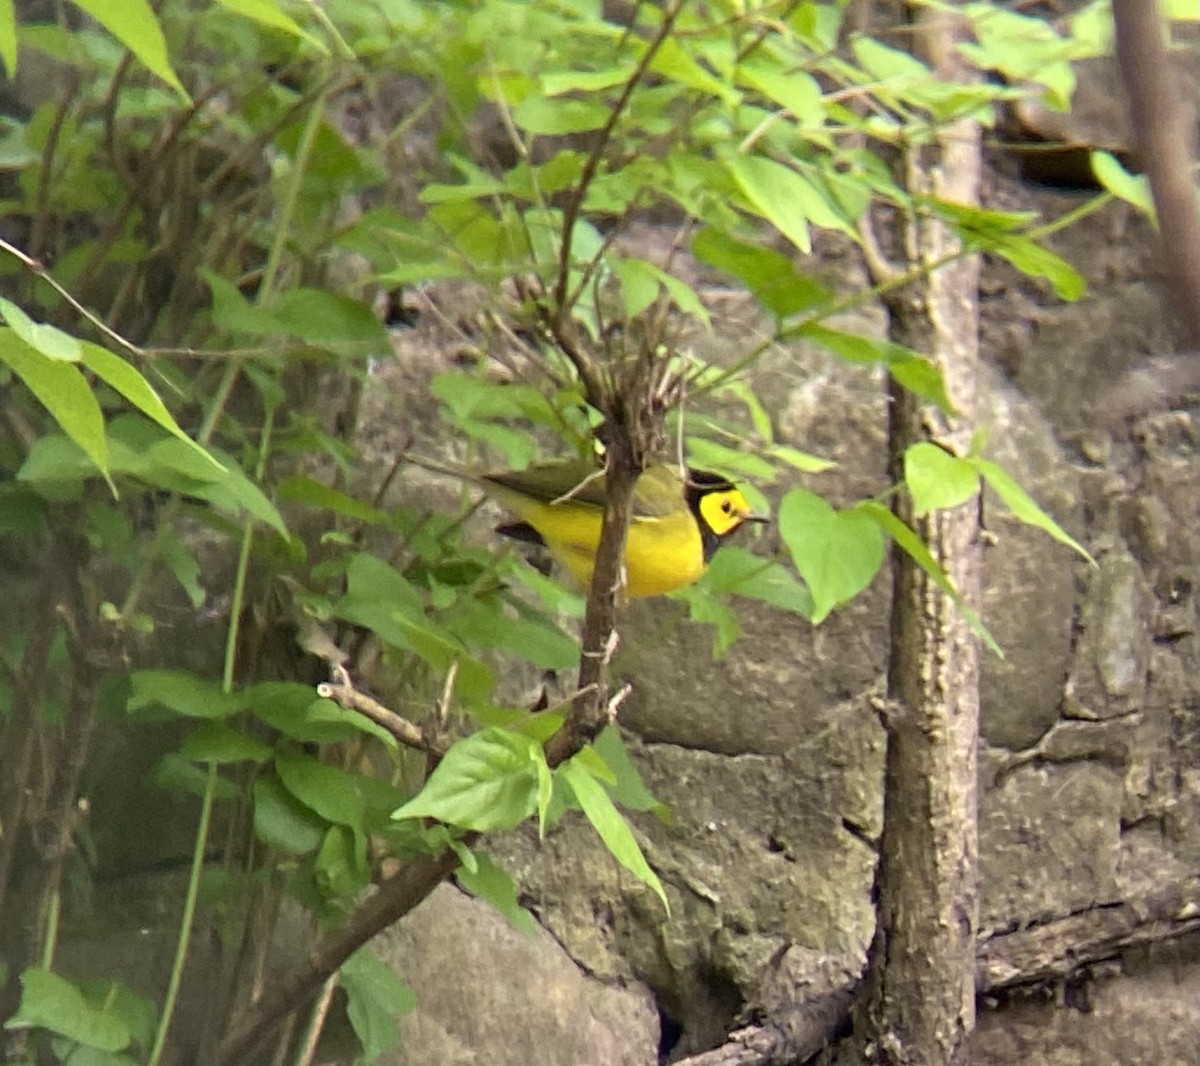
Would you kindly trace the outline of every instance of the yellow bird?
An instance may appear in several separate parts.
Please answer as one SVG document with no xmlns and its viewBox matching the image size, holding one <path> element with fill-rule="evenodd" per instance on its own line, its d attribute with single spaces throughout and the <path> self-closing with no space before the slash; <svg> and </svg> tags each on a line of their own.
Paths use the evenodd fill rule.
<svg viewBox="0 0 1200 1066">
<path fill-rule="evenodd" d="M 742 492 L 723 476 L 690 469 L 683 478 L 677 466 L 662 464 L 645 469 L 635 484 L 633 510 L 624 557 L 626 595 L 632 598 L 659 595 L 694 583 L 703 573 L 719 545 L 746 522 L 766 522 L 768 518 L 754 514 Z M 600 538 L 606 491 L 604 472 L 585 462 L 567 461 L 539 465 L 517 472 L 474 474 L 424 458 L 409 456 L 419 466 L 473 481 L 522 521 L 497 528 L 501 534 L 546 546 L 583 589 L 589 588 Z"/>
</svg>

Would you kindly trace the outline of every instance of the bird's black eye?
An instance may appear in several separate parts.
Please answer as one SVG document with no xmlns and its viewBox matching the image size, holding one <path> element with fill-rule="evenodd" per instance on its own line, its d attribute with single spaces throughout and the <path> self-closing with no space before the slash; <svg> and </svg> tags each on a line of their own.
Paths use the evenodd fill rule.
<svg viewBox="0 0 1200 1066">
<path fill-rule="evenodd" d="M 733 505 L 728 499 L 723 501 L 721 506 L 724 513 L 728 515 L 732 514 L 733 510 Z"/>
</svg>

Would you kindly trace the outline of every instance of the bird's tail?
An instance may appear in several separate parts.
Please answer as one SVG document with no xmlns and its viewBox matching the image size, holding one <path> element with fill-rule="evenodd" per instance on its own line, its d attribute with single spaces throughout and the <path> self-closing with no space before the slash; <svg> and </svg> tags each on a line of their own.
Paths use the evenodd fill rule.
<svg viewBox="0 0 1200 1066">
<path fill-rule="evenodd" d="M 411 463 L 433 473 L 439 474 L 461 480 L 477 482 L 481 479 L 465 467 L 448 460 L 436 459 L 406 451 L 401 458 L 402 462 Z"/>
</svg>

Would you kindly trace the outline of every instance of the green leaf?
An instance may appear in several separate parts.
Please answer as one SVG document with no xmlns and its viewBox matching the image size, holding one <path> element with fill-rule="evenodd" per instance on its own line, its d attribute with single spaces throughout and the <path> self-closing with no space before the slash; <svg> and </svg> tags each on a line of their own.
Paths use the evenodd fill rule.
<svg viewBox="0 0 1200 1066">
<path fill-rule="evenodd" d="M 853 38 L 852 47 L 855 58 L 864 70 L 880 81 L 898 80 L 908 82 L 932 80 L 930 69 L 909 53 L 886 45 L 871 37 L 860 35 Z"/>
<path fill-rule="evenodd" d="M 793 574 L 778 562 L 757 555 L 737 545 L 726 545 L 716 554 L 702 581 L 716 591 L 759 600 L 777 608 L 811 619 L 814 607 L 812 594 Z"/>
<path fill-rule="evenodd" d="M 806 324 L 795 331 L 796 336 L 807 339 L 850 362 L 864 365 L 885 364 L 894 379 L 911 392 L 933 403 L 949 416 L 955 413 L 945 389 L 945 383 L 940 371 L 934 363 L 916 351 L 890 341 L 885 341 L 832 329 L 816 324 Z"/>
<path fill-rule="evenodd" d="M 206 485 L 193 486 L 190 493 L 207 500 L 219 508 L 237 513 L 244 512 L 287 538 L 289 534 L 282 517 L 258 485 L 253 482 L 232 457 L 214 449 L 213 454 L 223 465 L 226 473 Z M 181 441 L 168 439 L 155 449 L 155 458 L 160 461 L 167 461 L 177 467 L 185 448 Z"/>
<path fill-rule="evenodd" d="M 749 61 L 739 65 L 736 72 L 739 79 L 771 101 L 790 111 L 799 127 L 819 128 L 824 125 L 826 116 L 820 84 L 813 76 L 802 71 L 785 69 L 782 65 L 752 56 Z"/>
<path fill-rule="evenodd" d="M 130 1045 L 131 1033 L 123 1019 L 106 1005 L 92 1006 L 74 984 L 45 969 L 31 968 L 21 973 L 22 996 L 17 1012 L 4 1023 L 5 1028 L 11 1030 L 41 1027 L 86 1046 L 112 1052 L 120 1051 Z"/>
<path fill-rule="evenodd" d="M 438 673 L 445 674 L 452 665 L 457 666 L 456 691 L 465 699 L 487 698 L 495 686 L 495 672 L 487 664 L 470 655 L 456 637 L 443 631 L 429 622 L 400 618 L 398 624 L 405 634 L 407 645 Z"/>
<path fill-rule="evenodd" d="M 316 697 L 313 687 L 293 682 L 263 682 L 243 690 L 242 694 L 251 713 L 284 735 L 303 743 L 337 743 L 351 741 L 365 733 L 376 737 L 393 748 L 396 743 L 388 732 L 362 715 L 345 710 L 333 701 Z"/>
<path fill-rule="evenodd" d="M 15 77 L 18 59 L 17 34 L 17 26 L 14 6 L 15 0 L 0 0 L 0 62 L 3 62 L 7 77 L 10 81 Z"/>
<path fill-rule="evenodd" d="M 171 66 L 162 29 L 148 0 L 122 0 L 118 4 L 108 0 L 72 0 L 76 5 L 92 17 L 127 48 L 154 74 L 173 88 L 190 104 L 190 98 Z"/>
<path fill-rule="evenodd" d="M 328 829 L 314 862 L 314 877 L 323 895 L 330 899 L 350 900 L 361 893 L 370 883 L 370 872 L 367 862 L 366 836 L 362 833 L 357 833 L 342 825 L 333 825 Z"/>
<path fill-rule="evenodd" d="M 755 156 L 733 155 L 725 160 L 726 168 L 754 211 L 773 225 L 803 253 L 812 253 L 809 229 L 809 217 L 805 210 L 805 205 L 810 205 L 816 194 L 808 182 L 791 169 L 772 160 Z"/>
<path fill-rule="evenodd" d="M 548 96 L 555 96 L 570 92 L 592 93 L 623 84 L 628 81 L 633 72 L 632 68 L 618 67 L 611 67 L 594 71 L 566 70 L 549 72 L 540 77 L 541 90 Z"/>
<path fill-rule="evenodd" d="M 277 757 L 275 765 L 280 780 L 294 797 L 325 820 L 359 830 L 364 820 L 365 804 L 360 778 L 354 774 L 305 755 L 289 754 Z"/>
<path fill-rule="evenodd" d="M 130 693 L 126 710 L 131 713 L 151 707 L 163 707 L 180 716 L 193 718 L 218 719 L 227 717 L 243 709 L 246 703 L 242 694 L 225 694 L 217 682 L 186 671 L 158 669 L 137 670 L 130 674 Z"/>
<path fill-rule="evenodd" d="M 254 783 L 254 808 L 253 817 L 255 834 L 262 841 L 291 855 L 301 856 L 315 853 L 323 842 L 327 826 L 312 810 L 303 804 L 274 776 L 260 776 Z"/>
<path fill-rule="evenodd" d="M 364 1061 L 373 1063 L 383 1054 L 397 1046 L 400 1042 L 395 1019 L 414 1010 L 416 998 L 413 992 L 390 967 L 379 960 L 367 947 L 362 947 L 350 957 L 340 968 L 340 982 L 347 995 L 347 1015 L 362 1046 Z"/>
<path fill-rule="evenodd" d="M 272 753 L 270 746 L 218 721 L 208 721 L 197 726 L 189 734 L 180 748 L 180 755 L 195 762 L 235 763 L 247 761 L 260 764 L 270 758 Z"/>
<path fill-rule="evenodd" d="M 109 459 L 103 416 L 98 402 L 81 371 L 73 364 L 51 359 L 32 347 L 11 328 L 0 328 L 0 362 L 6 363 L 47 410 L 63 430 L 82 450 L 112 485 L 108 467 Z"/>
<path fill-rule="evenodd" d="M 558 136 L 595 130 L 604 126 L 610 117 L 610 109 L 604 102 L 596 100 L 566 99 L 553 99 L 537 95 L 529 95 L 512 109 L 512 118 L 517 127 L 532 135 Z"/>
<path fill-rule="evenodd" d="M 865 501 L 858 504 L 856 508 L 876 523 L 932 579 L 937 587 L 953 600 L 972 629 L 996 655 L 1003 659 L 1004 653 L 982 621 L 977 611 L 967 605 L 949 577 L 917 534 L 888 508 L 874 501 Z"/>
<path fill-rule="evenodd" d="M 307 475 L 294 475 L 283 480 L 276 489 L 276 498 L 282 503 L 299 503 L 369 524 L 386 524 L 390 520 L 387 513 L 328 486 Z"/>
<path fill-rule="evenodd" d="M 200 583 L 200 565 L 196 557 L 184 543 L 176 530 L 168 526 L 158 526 L 156 534 L 159 553 L 163 561 L 183 588 L 194 608 L 200 608 L 206 600 L 206 591 Z"/>
<path fill-rule="evenodd" d="M 515 882 L 509 874 L 499 866 L 485 853 L 475 852 L 475 870 L 468 870 L 465 865 L 456 871 L 455 877 L 459 884 L 470 894 L 491 904 L 515 930 L 531 937 L 535 931 L 535 924 L 530 912 L 519 904 Z"/>
<path fill-rule="evenodd" d="M 538 763 L 545 767 L 545 757 L 540 743 L 531 737 L 496 728 L 487 728 L 454 744 L 439 763 L 420 792 L 393 814 L 396 819 L 431 817 L 450 824 L 479 831 L 514 828 L 533 814 L 537 806 L 540 788 Z"/>
<path fill-rule="evenodd" d="M 84 340 L 81 344 L 83 362 L 86 367 L 150 419 L 205 457 L 219 472 L 224 470 L 221 464 L 200 445 L 187 436 L 145 377 L 126 361 L 103 347 Z"/>
<path fill-rule="evenodd" d="M 1161 8 L 1164 18 L 1170 22 L 1200 22 L 1200 12 L 1190 0 L 1165 0 Z"/>
<path fill-rule="evenodd" d="M 234 13 L 259 23 L 269 28 L 283 31 L 310 44 L 324 54 L 328 54 L 328 49 L 320 39 L 307 32 L 282 10 L 278 0 L 218 0 L 221 6 Z"/>
<path fill-rule="evenodd" d="M 1091 166 L 1093 173 L 1102 186 L 1110 193 L 1135 207 L 1157 224 L 1157 216 L 1147 176 L 1130 174 L 1118 159 L 1109 152 L 1094 149 L 1091 153 Z"/>
<path fill-rule="evenodd" d="M 692 243 L 692 250 L 699 259 L 741 280 L 764 307 L 781 318 L 800 313 L 827 302 L 832 296 L 826 288 L 799 272 L 791 259 L 773 249 L 738 239 L 713 227 L 706 227 L 698 232 Z"/>
<path fill-rule="evenodd" d="M 0 481 L 0 536 L 14 534 L 21 536 L 38 536 L 47 529 L 47 510 L 44 502 L 30 487 L 16 483 Z"/>
<path fill-rule="evenodd" d="M 217 775 L 213 787 L 212 778 L 215 771 L 211 766 L 203 768 L 173 752 L 168 752 L 159 762 L 152 775 L 152 781 L 155 786 L 170 791 L 192 794 L 198 797 L 205 797 L 212 786 L 214 797 L 221 802 L 237 799 L 241 796 L 241 789 L 231 781 Z"/>
<path fill-rule="evenodd" d="M 286 327 L 268 311 L 248 301 L 234 284 L 206 267 L 201 267 L 198 272 L 208 285 L 213 297 L 212 316 L 213 324 L 232 333 L 239 333 L 257 336 L 274 337 L 286 331 Z"/>
<path fill-rule="evenodd" d="M 158 1012 L 154 1002 L 142 996 L 120 982 L 101 978 L 97 979 L 86 978 L 75 983 L 89 1003 L 99 1006 L 103 1005 L 104 1010 L 123 1020 L 130 1031 L 132 1044 L 148 1049 L 152 1044 L 155 1032 Z M 90 1048 L 96 1053 L 96 1066 L 138 1066 L 138 1059 Z M 83 1047 L 75 1047 L 68 1060 L 73 1066 Z"/>
<path fill-rule="evenodd" d="M 381 351 L 390 351 L 388 331 L 371 308 L 361 302 L 341 294 L 322 289 L 296 288 L 283 293 L 270 304 L 270 312 L 290 334 L 309 344 L 318 345 L 365 344 Z"/>
<path fill-rule="evenodd" d="M 405 576 L 378 557 L 361 551 L 350 558 L 346 573 L 346 593 L 334 606 L 334 613 L 339 617 L 371 629 L 386 641 L 400 647 L 408 647 L 407 633 L 399 624 L 403 617 L 423 617 L 424 609 L 419 592 Z"/>
<path fill-rule="evenodd" d="M 1056 540 L 1069 547 L 1093 565 L 1097 565 L 1095 559 L 1082 545 L 1063 530 L 1026 492 L 1006 471 L 993 462 L 973 456 L 968 460 L 1012 512 L 1017 519 L 1024 523 L 1043 530 Z"/>
<path fill-rule="evenodd" d="M 837 464 L 830 460 L 807 453 L 788 445 L 774 444 L 767 447 L 765 452 L 774 458 L 800 471 L 807 473 L 821 473 L 835 468 Z"/>
<path fill-rule="evenodd" d="M 657 74 L 664 75 L 679 84 L 718 97 L 726 106 L 737 107 L 742 95 L 729 84 L 711 74 L 707 68 L 687 51 L 682 38 L 671 35 L 664 38 L 650 65 L 650 70 Z"/>
<path fill-rule="evenodd" d="M 76 363 L 81 360 L 81 342 L 73 336 L 49 324 L 34 322 L 19 306 L 0 296 L 0 312 L 13 331 L 32 348 L 51 360 Z"/>
<path fill-rule="evenodd" d="M 772 464 L 755 454 L 726 446 L 704 438 L 688 436 L 686 440 L 687 464 L 697 469 L 715 472 L 730 476 L 769 482 L 774 480 L 776 473 Z"/>
<path fill-rule="evenodd" d="M 671 821 L 670 810 L 649 791 L 631 758 L 620 731 L 616 726 L 609 725 L 599 734 L 591 746 L 594 751 L 603 761 L 615 780 L 608 790 L 614 801 L 629 810 L 652 812 L 666 823 Z"/>
<path fill-rule="evenodd" d="M 1029 276 L 1043 278 L 1048 281 L 1061 299 L 1072 301 L 1079 299 L 1086 292 L 1086 283 L 1082 275 L 1067 261 L 1029 238 L 1015 234 L 1009 234 L 978 245 L 983 250 L 998 255 Z"/>
<path fill-rule="evenodd" d="M 720 658 L 742 634 L 738 614 L 730 606 L 725 596 L 706 584 L 703 577 L 699 582 L 673 593 L 673 598 L 685 600 L 689 608 L 689 617 L 692 621 L 710 624 L 715 627 L 712 650 L 713 661 Z"/>
<path fill-rule="evenodd" d="M 855 509 L 836 511 L 821 497 L 801 489 L 793 489 L 785 495 L 779 510 L 779 529 L 800 574 L 808 586 L 813 598 L 813 624 L 819 624 L 833 608 L 850 600 L 870 583 L 882 565 L 884 557 L 884 541 L 879 529 L 867 516 Z"/>
<path fill-rule="evenodd" d="M 575 757 L 561 765 L 557 772 L 569 785 L 585 815 L 614 857 L 619 863 L 656 893 L 669 915 L 670 907 L 662 883 L 647 862 L 628 823 L 618 810 L 602 785 L 592 777 Z"/>
<path fill-rule="evenodd" d="M 562 670 L 574 666 L 579 660 L 579 643 L 548 620 L 529 615 L 514 617 L 495 603 L 485 603 L 473 599 L 463 601 L 446 620 L 446 624 L 463 640 L 485 648 L 502 650 L 532 663 L 543 669 Z"/>
<path fill-rule="evenodd" d="M 631 319 L 641 314 L 655 302 L 660 290 L 660 282 L 657 274 L 649 269 L 650 264 L 641 259 L 629 257 L 616 259 L 611 266 L 621 284 L 625 315 Z"/>
<path fill-rule="evenodd" d="M 979 474 L 969 461 L 956 457 L 932 442 L 920 441 L 911 446 L 904 455 L 904 478 L 912 497 L 915 513 L 918 517 L 934 510 L 945 510 L 958 506 L 975 497 L 979 489 Z"/>
</svg>

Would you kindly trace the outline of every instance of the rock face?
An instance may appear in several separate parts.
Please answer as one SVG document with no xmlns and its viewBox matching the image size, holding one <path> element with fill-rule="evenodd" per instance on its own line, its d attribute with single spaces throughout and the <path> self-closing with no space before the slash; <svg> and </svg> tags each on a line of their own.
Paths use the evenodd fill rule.
<svg viewBox="0 0 1200 1066">
<path fill-rule="evenodd" d="M 990 537 L 983 616 L 1006 655 L 984 660 L 981 753 L 981 947 L 1009 961 L 994 965 L 973 1054 L 989 1066 L 1023 1063 L 1197 1063 L 1197 966 L 1151 946 L 1156 931 L 1195 929 L 1200 895 L 1200 649 L 1195 588 L 1200 571 L 1200 431 L 1195 411 L 1157 411 L 1112 430 L 1095 420 L 1087 402 L 1113 387 L 1136 360 L 1126 341 L 1157 343 L 1166 314 L 1158 293 L 1144 282 L 1149 232 L 1121 206 L 1110 206 L 1088 234 L 1064 233 L 1064 252 L 1086 272 L 1091 295 L 1065 308 L 997 266 L 986 277 L 990 366 L 985 367 L 982 404 L 992 455 L 1099 561 L 1094 569 L 1049 537 L 1019 524 L 989 495 L 983 512 Z M 632 753 L 650 788 L 675 814 L 669 825 L 647 814 L 633 817 L 640 841 L 671 899 L 671 913 L 606 856 L 586 822 L 569 818 L 540 842 L 532 828 L 495 842 L 493 854 L 519 878 L 524 901 L 549 933 L 531 967 L 562 964 L 564 950 L 595 983 L 651 993 L 661 1015 L 661 1046 L 675 1058 L 718 1044 L 742 1018 L 773 998 L 764 983 L 783 955 L 852 975 L 861 969 L 871 934 L 871 896 L 884 738 L 869 701 L 886 667 L 889 588 L 882 579 L 819 627 L 748 604 L 742 637 L 719 663 L 711 660 L 711 634 L 670 601 L 637 603 L 627 613 L 616 671 L 635 688 L 622 714 Z M 757 388 L 783 441 L 838 461 L 838 470 L 802 481 L 838 503 L 860 498 L 883 487 L 885 406 L 879 377 L 800 348 L 767 357 Z M 479 1003 L 459 1012 L 430 1004 L 442 1022 L 413 1020 L 406 1039 L 439 1062 L 446 1046 L 487 1047 L 489 1060 L 503 1062 L 504 1039 L 473 1044 Z M 714 351 L 757 329 L 754 310 L 724 295 Z M 409 918 L 438 944 L 437 923 L 457 921 L 438 903 Z M 573 1045 L 556 1044 L 533 1061 L 580 1062 Z M 995 199 L 1010 204 L 1026 193 L 996 177 Z M 656 1018 L 633 1011 L 640 1038 L 652 1042 Z M 1043 204 L 1052 216 L 1068 205 Z"/>
<path fill-rule="evenodd" d="M 404 1018 L 402 1046 L 387 1059 L 394 1066 L 477 1066 L 516 1066 L 551 1061 L 590 1066 L 653 1066 L 657 1062 L 658 1014 L 653 999 L 643 986 L 600 981 L 586 975 L 548 933 L 538 929 L 531 938 L 511 928 L 491 906 L 472 899 L 450 885 L 442 885 L 424 902 L 418 912 L 379 938 L 375 950 L 413 987 L 421 990 L 415 1010 Z"/>
</svg>

